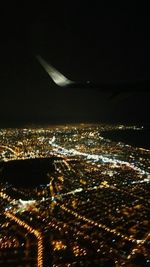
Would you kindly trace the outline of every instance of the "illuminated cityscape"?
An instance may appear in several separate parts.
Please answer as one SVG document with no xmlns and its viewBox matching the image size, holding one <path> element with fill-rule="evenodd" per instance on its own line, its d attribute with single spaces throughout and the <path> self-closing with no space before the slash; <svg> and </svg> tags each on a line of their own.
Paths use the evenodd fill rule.
<svg viewBox="0 0 150 267">
<path fill-rule="evenodd" d="M 130 145 L 126 143 L 113 141 L 104 137 L 105 132 L 130 130 L 139 132 L 143 131 L 143 127 L 118 125 L 92 125 L 81 124 L 77 125 L 56 126 L 32 128 L 0 129 L 0 175 L 1 179 L 0 188 L 0 207 L 1 211 L 0 220 L 1 231 L 0 238 L 0 266 L 36 266 L 40 267 L 45 266 L 62 267 L 77 266 L 114 266 L 118 267 L 125 266 L 150 266 L 150 197 L 149 193 L 150 187 L 150 169 L 149 162 L 150 150 Z"/>
<path fill-rule="evenodd" d="M 150 69 L 149 6 L 143 1 L 130 2 L 124 1 L 108 3 L 104 1 L 36 1 L 36 5 L 26 1 L 2 1 L 0 20 L 0 49 L 1 53 L 0 64 L 0 267 L 150 267 L 150 145 L 149 141 L 150 131 Z"/>
</svg>

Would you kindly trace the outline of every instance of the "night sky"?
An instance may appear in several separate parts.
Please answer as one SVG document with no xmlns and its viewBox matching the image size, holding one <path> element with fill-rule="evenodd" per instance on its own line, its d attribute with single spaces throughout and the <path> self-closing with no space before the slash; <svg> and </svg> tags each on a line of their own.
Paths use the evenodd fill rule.
<svg viewBox="0 0 150 267">
<path fill-rule="evenodd" d="M 60 5 L 59 1 L 54 5 L 51 4 L 47 5 L 41 2 L 33 7 L 21 4 L 14 6 L 14 4 L 1 8 L 0 25 L 0 32 L 1 36 L 0 49 L 1 56 L 0 65 L 0 119 L 1 127 L 6 126 L 18 126 L 30 124 L 44 124 L 85 122 L 138 123 L 149 123 L 149 112 L 150 90 L 140 92 L 122 93 L 114 99 L 111 98 L 111 92 L 104 92 L 92 90 L 74 89 L 63 89 L 56 86 L 42 68 L 34 56 L 39 54 L 70 79 L 78 81 L 91 80 L 95 82 L 104 82 L 133 81 L 149 79 L 150 64 L 149 17 L 149 11 L 148 6 L 132 5 L 116 5 L 109 6 L 107 2 L 105 5 L 97 5 L 91 2 L 91 5 L 83 1 L 81 5 L 76 1 Z"/>
</svg>

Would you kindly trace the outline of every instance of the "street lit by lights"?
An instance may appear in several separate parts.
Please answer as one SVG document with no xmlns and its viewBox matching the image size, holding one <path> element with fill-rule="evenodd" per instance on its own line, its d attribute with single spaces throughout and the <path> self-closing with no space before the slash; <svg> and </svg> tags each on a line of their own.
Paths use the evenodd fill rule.
<svg viewBox="0 0 150 267">
<path fill-rule="evenodd" d="M 140 126 L 109 125 L 82 125 L 41 127 L 41 128 L 0 129 L 0 157 L 1 161 L 0 172 L 1 179 L 0 188 L 0 207 L 1 211 L 0 220 L 0 227 L 1 231 L 0 242 L 1 255 L 2 261 L 6 254 L 12 265 L 20 265 L 16 260 L 24 256 L 28 266 L 35 264 L 39 267 L 51 265 L 56 267 L 71 266 L 103 266 L 103 260 L 117 267 L 132 265 L 136 267 L 136 260 L 140 253 L 145 261 L 144 264 L 149 264 L 149 256 L 150 236 L 149 225 L 150 199 L 149 194 L 150 186 L 149 149 L 133 146 L 126 143 L 113 141 L 104 137 L 104 132 L 131 130 L 139 132 L 145 130 Z M 31 182 L 32 186 L 24 186 L 23 169 L 16 166 L 20 161 L 24 162 L 27 169 L 29 168 L 29 177 L 25 176 L 26 181 Z M 34 159 L 38 159 L 35 168 L 36 177 L 35 186 L 30 175 Z M 14 173 L 7 171 L 15 163 Z M 19 179 L 13 183 L 16 171 Z M 16 255 L 15 259 L 11 254 L 10 250 Z"/>
</svg>

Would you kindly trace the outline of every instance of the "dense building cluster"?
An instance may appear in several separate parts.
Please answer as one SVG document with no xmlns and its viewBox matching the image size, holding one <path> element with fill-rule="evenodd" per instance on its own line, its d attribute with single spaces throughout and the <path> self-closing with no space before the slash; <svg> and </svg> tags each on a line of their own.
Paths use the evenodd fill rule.
<svg viewBox="0 0 150 267">
<path fill-rule="evenodd" d="M 1 230 L 0 239 L 0 266 L 51 266 L 55 267 L 84 266 L 114 266 L 118 267 L 125 266 L 150 266 L 150 198 L 149 193 L 150 187 L 149 158 L 150 150 L 130 146 L 126 144 L 105 139 L 103 135 L 104 131 L 131 129 L 138 131 L 142 130 L 134 126 L 126 127 L 122 125 L 113 126 L 105 125 L 74 125 L 45 128 L 5 129 L 0 130 L 1 140 L 0 138 L 1 161 L 0 208 L 1 212 L 0 221 Z M 9 167 L 7 162 L 25 160 L 35 158 L 48 159 L 47 183 L 33 186 L 24 187 L 24 181 L 20 178 L 18 185 L 11 183 L 11 175 L 3 180 L 4 170 Z M 38 171 L 36 174 L 38 180 Z"/>
</svg>

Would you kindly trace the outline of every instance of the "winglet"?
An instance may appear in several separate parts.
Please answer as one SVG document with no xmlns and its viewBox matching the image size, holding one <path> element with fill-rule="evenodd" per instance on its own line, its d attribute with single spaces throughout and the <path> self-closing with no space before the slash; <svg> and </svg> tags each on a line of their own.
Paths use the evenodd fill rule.
<svg viewBox="0 0 150 267">
<path fill-rule="evenodd" d="M 55 83 L 59 86 L 61 87 L 65 87 L 74 83 L 73 81 L 72 81 L 67 78 L 52 66 L 45 61 L 40 55 L 37 55 L 36 57 L 42 66 L 54 82 Z"/>
</svg>

